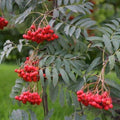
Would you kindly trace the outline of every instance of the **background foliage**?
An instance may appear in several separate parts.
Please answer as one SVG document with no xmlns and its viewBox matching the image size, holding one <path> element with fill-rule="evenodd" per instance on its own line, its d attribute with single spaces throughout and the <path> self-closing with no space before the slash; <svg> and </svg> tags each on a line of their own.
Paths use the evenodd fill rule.
<svg viewBox="0 0 120 120">
<path fill-rule="evenodd" d="M 44 17 L 39 17 L 41 13 L 47 12 L 45 14 L 48 18 L 49 23 L 54 29 L 59 36 L 59 39 L 48 43 L 43 44 L 38 48 L 40 49 L 39 56 L 40 61 L 39 65 L 41 69 L 40 72 L 40 77 L 42 86 L 48 89 L 50 98 L 52 102 L 55 102 L 57 98 L 61 106 L 67 105 L 70 106 L 74 106 L 75 111 L 69 118 L 69 115 L 65 117 L 65 120 L 71 120 L 73 116 L 75 120 L 79 119 L 83 120 L 88 119 L 84 113 L 84 109 L 86 108 L 78 103 L 75 92 L 80 89 L 86 83 L 92 82 L 98 79 L 91 74 L 98 72 L 102 66 L 102 59 L 106 59 L 109 61 L 107 65 L 106 73 L 108 73 L 112 70 L 114 70 L 118 78 L 120 78 L 119 70 L 120 66 L 119 64 L 120 60 L 120 56 L 119 47 L 120 43 L 119 40 L 120 28 L 119 7 L 119 1 L 113 1 L 101 0 L 89 2 L 84 0 L 55 0 L 51 1 L 43 0 L 33 0 L 35 1 L 27 0 L 19 0 L 21 1 L 13 0 L 1 0 L 1 16 L 4 12 L 4 16 L 10 21 L 9 26 L 5 30 L 0 32 L 0 39 L 4 41 L 0 42 L 2 48 L 3 43 L 5 44 L 1 53 L 1 63 L 4 57 L 8 57 L 12 61 L 17 58 L 23 58 L 28 55 L 28 52 L 24 52 L 33 49 L 30 45 L 31 43 L 23 39 L 22 35 L 26 29 L 30 27 L 31 23 L 37 18 L 36 25 Z M 98 117 L 94 119 L 116 119 L 118 115 L 119 107 L 115 105 L 114 109 L 107 112 L 99 110 L 88 108 L 94 113 L 99 113 Z M 111 90 L 111 95 L 113 98 L 113 103 L 117 104 L 120 97 L 119 93 L 120 89 L 119 85 L 112 81 L 106 79 L 106 83 L 110 86 Z M 22 79 L 17 79 L 15 85 L 12 89 L 11 95 L 12 99 L 17 94 L 23 89 L 23 84 L 25 84 Z M 28 119 L 28 113 L 22 110 L 13 110 L 11 113 L 11 119 L 15 120 L 18 114 L 26 120 Z M 43 72 L 42 70 L 43 68 L 48 79 L 46 83 L 43 77 Z M 46 119 L 52 116 L 54 110 L 51 110 L 45 118 Z M 31 119 L 37 119 L 33 111 L 29 111 L 31 114 Z M 104 9 L 111 7 L 111 12 Z M 70 16 L 74 16 L 71 21 Z M 9 57 L 9 54 L 12 50 L 12 53 Z M 36 47 L 38 45 L 32 44 Z M 109 20 L 111 17 L 113 20 Z M 29 47 L 23 47 L 27 45 Z M 104 56 L 102 55 L 104 51 Z M 7 40 L 9 36 L 9 40 Z M 110 117 L 110 113 L 112 113 Z M 106 117 L 108 114 L 108 118 Z M 58 75 L 61 74 L 61 76 Z"/>
</svg>

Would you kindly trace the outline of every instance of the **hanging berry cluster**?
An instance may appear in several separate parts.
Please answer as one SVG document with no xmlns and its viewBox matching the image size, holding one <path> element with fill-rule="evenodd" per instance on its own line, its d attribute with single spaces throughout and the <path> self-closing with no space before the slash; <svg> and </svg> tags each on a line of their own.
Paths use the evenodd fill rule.
<svg viewBox="0 0 120 120">
<path fill-rule="evenodd" d="M 0 17 L 0 29 L 3 30 L 3 28 L 7 26 L 8 22 L 7 20 L 4 19 L 6 18 Z"/>
<path fill-rule="evenodd" d="M 48 41 L 53 41 L 54 39 L 58 39 L 58 37 L 51 28 L 52 27 L 48 25 L 45 27 L 36 29 L 36 26 L 33 25 L 29 28 L 31 29 L 27 31 L 27 34 L 24 34 L 23 37 L 24 38 L 28 40 L 29 40 L 39 43 L 37 44 L 44 42 L 45 40 Z"/>
<path fill-rule="evenodd" d="M 38 68 L 39 60 L 37 54 L 38 51 L 34 51 L 30 57 L 26 57 L 26 61 L 25 62 L 20 68 L 21 69 L 15 69 L 15 72 L 17 72 L 19 77 L 23 78 L 24 81 L 29 82 L 33 82 L 27 86 L 28 91 L 24 92 L 19 96 L 15 96 L 15 99 L 21 101 L 25 104 L 28 102 L 32 104 L 33 105 L 35 104 L 40 105 L 41 101 L 42 103 L 42 99 L 41 99 L 39 94 L 38 93 L 38 82 L 40 77 L 39 76 L 39 66 Z"/>
<path fill-rule="evenodd" d="M 19 69 L 15 69 L 15 72 L 17 72 L 19 77 L 23 78 L 23 80 L 25 80 L 27 82 L 33 82 L 31 81 L 35 82 L 39 81 L 39 68 L 37 67 L 38 61 L 38 60 L 31 61 L 29 58 L 30 57 L 27 57 L 24 65 Z"/>
<path fill-rule="evenodd" d="M 98 77 L 97 75 L 98 79 L 96 82 L 87 84 L 84 86 L 83 87 L 81 90 L 77 91 L 77 97 L 79 102 L 80 102 L 86 106 L 90 105 L 91 106 L 95 107 L 96 108 L 108 110 L 113 108 L 112 100 L 110 96 L 110 91 L 108 87 L 105 86 L 107 86 L 104 80 L 104 74 L 106 65 L 108 61 L 106 60 L 103 65 L 103 67 L 99 76 Z"/>
<path fill-rule="evenodd" d="M 39 94 L 36 92 L 30 93 L 32 92 L 27 91 L 25 92 L 24 92 L 19 96 L 15 96 L 15 99 L 19 101 L 22 101 L 23 104 L 26 104 L 28 102 L 32 104 L 33 106 L 35 104 L 40 105 L 40 104 L 42 101 L 42 99 L 41 99 Z"/>
<path fill-rule="evenodd" d="M 86 92 L 82 91 L 84 90 L 79 90 L 77 93 L 77 97 L 79 102 L 80 102 L 86 106 L 90 105 L 96 108 L 103 109 L 107 110 L 113 108 L 112 101 L 112 100 L 109 95 L 109 93 L 105 91 L 104 93 L 100 94 L 96 93 L 98 94 L 96 94 L 90 91 Z"/>
</svg>

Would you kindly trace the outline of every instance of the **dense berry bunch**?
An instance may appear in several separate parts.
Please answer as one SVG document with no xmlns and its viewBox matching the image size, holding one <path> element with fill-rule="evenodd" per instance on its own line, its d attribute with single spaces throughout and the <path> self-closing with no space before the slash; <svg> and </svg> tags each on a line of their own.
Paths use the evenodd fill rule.
<svg viewBox="0 0 120 120">
<path fill-rule="evenodd" d="M 77 97 L 79 102 L 80 102 L 86 106 L 90 105 L 96 108 L 108 110 L 108 109 L 112 109 L 113 108 L 112 101 L 112 100 L 109 95 L 108 92 L 104 92 L 104 93 L 100 95 L 101 94 L 94 94 L 91 92 L 87 92 L 86 94 L 83 90 L 79 90 L 78 92 L 77 90 Z"/>
<path fill-rule="evenodd" d="M 37 44 L 41 43 L 46 40 L 47 41 L 53 41 L 53 40 L 58 38 L 58 37 L 51 28 L 52 27 L 48 25 L 45 27 L 36 29 L 36 28 L 33 24 L 30 29 L 30 30 L 27 31 L 27 34 L 24 34 L 23 37 L 24 38 L 28 40 L 29 40 L 39 43 Z"/>
<path fill-rule="evenodd" d="M 8 21 L 6 20 L 4 19 L 6 18 L 0 17 L 0 27 L 1 31 L 6 25 L 7 27 Z"/>
<path fill-rule="evenodd" d="M 23 69 L 15 69 L 15 72 L 17 72 L 19 77 L 24 78 L 22 79 L 28 82 L 33 82 L 31 81 L 37 82 L 39 79 L 39 74 L 38 69 L 39 71 L 38 67 L 35 67 L 31 65 L 25 65 Z"/>
<path fill-rule="evenodd" d="M 29 91 L 25 91 L 27 92 L 23 92 L 20 96 L 15 96 L 15 99 L 21 101 L 25 104 L 28 102 L 32 104 L 33 106 L 35 104 L 40 105 L 40 104 L 42 101 L 42 99 L 41 99 L 39 94 L 37 92 L 31 93 Z"/>
</svg>

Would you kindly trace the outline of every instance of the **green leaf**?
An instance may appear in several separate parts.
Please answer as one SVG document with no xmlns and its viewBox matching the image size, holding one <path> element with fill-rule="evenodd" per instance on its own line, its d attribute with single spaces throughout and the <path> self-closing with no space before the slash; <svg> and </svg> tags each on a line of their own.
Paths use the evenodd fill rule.
<svg viewBox="0 0 120 120">
<path fill-rule="evenodd" d="M 78 12 L 77 8 L 76 7 L 78 6 L 74 5 L 69 5 L 64 7 L 66 7 L 66 8 L 76 13 Z"/>
<path fill-rule="evenodd" d="M 53 115 L 54 109 L 51 109 L 48 113 L 48 115 L 43 119 L 46 120 L 47 120 Z"/>
<path fill-rule="evenodd" d="M 64 0 L 64 5 L 67 5 L 69 1 L 70 0 Z"/>
<path fill-rule="evenodd" d="M 73 92 L 72 94 L 72 99 L 75 107 L 78 108 L 79 107 L 79 103 L 75 94 Z"/>
<path fill-rule="evenodd" d="M 75 1 L 76 0 L 70 0 L 70 2 L 72 5 Z"/>
<path fill-rule="evenodd" d="M 77 69 L 73 68 L 72 67 L 72 71 L 73 71 L 80 76 L 82 75 L 80 70 L 78 71 Z"/>
<path fill-rule="evenodd" d="M 88 21 L 84 23 L 85 24 L 82 24 L 81 28 L 83 25 L 85 29 L 89 28 L 95 25 L 97 23 L 94 21 Z"/>
<path fill-rule="evenodd" d="M 58 23 L 55 27 L 56 30 L 58 30 L 61 26 L 63 23 Z"/>
<path fill-rule="evenodd" d="M 45 64 L 47 60 L 50 56 L 51 55 L 48 55 L 44 57 L 43 60 L 43 64 Z"/>
<path fill-rule="evenodd" d="M 44 85 L 44 80 L 43 73 L 43 69 L 40 69 L 39 73 L 40 75 L 40 80 L 43 87 Z"/>
<path fill-rule="evenodd" d="M 80 0 L 76 0 L 77 3 L 81 1 Z"/>
<path fill-rule="evenodd" d="M 80 116 L 76 111 L 75 114 L 75 120 L 82 120 Z"/>
<path fill-rule="evenodd" d="M 73 72 L 69 72 L 68 74 L 72 81 L 75 82 L 76 82 L 76 78 Z"/>
<path fill-rule="evenodd" d="M 68 86 L 68 89 L 73 91 L 77 91 L 82 88 L 84 84 L 84 80 L 79 78 L 76 82 L 72 83 Z"/>
<path fill-rule="evenodd" d="M 80 117 L 82 118 L 79 120 L 87 120 L 86 115 L 84 115 Z"/>
<path fill-rule="evenodd" d="M 70 24 L 74 24 L 76 22 L 80 19 L 82 19 L 80 18 L 84 15 L 79 15 L 73 19 L 70 23 Z"/>
<path fill-rule="evenodd" d="M 88 73 L 89 72 L 95 68 L 95 67 L 101 63 L 101 59 L 102 58 L 98 57 L 94 59 L 88 68 L 86 72 Z"/>
<path fill-rule="evenodd" d="M 59 17 L 59 11 L 56 9 L 54 9 L 53 14 L 53 18 L 55 18 Z"/>
<path fill-rule="evenodd" d="M 70 25 L 66 25 L 64 29 L 64 31 L 66 34 L 67 36 L 69 33 L 69 31 Z"/>
<path fill-rule="evenodd" d="M 67 74 L 64 69 L 60 68 L 59 70 L 63 80 L 65 81 L 65 83 L 69 84 L 69 78 Z"/>
<path fill-rule="evenodd" d="M 118 78 L 120 79 L 120 66 L 115 64 L 115 71 Z"/>
<path fill-rule="evenodd" d="M 72 36 L 74 32 L 76 27 L 74 26 L 70 28 L 69 35 Z"/>
<path fill-rule="evenodd" d="M 52 72 L 53 74 L 53 83 L 54 87 L 57 85 L 58 81 L 58 72 L 56 68 L 53 68 Z"/>
<path fill-rule="evenodd" d="M 72 100 L 69 92 L 67 90 L 66 93 L 66 101 L 69 107 L 70 106 L 72 105 Z"/>
<path fill-rule="evenodd" d="M 110 69 L 111 71 L 114 67 L 115 63 L 115 57 L 116 56 L 112 55 L 110 56 L 109 57 L 109 61 Z"/>
<path fill-rule="evenodd" d="M 62 0 L 57 0 L 57 4 L 58 6 L 62 5 Z"/>
<path fill-rule="evenodd" d="M 104 31 L 108 32 L 112 34 L 113 33 L 113 29 L 112 31 L 109 27 L 102 27 L 99 29 L 106 30 Z"/>
<path fill-rule="evenodd" d="M 6 7 L 8 12 L 12 12 L 13 7 L 12 9 L 13 4 L 12 6 L 13 3 L 13 0 L 6 0 Z"/>
<path fill-rule="evenodd" d="M 64 40 L 62 40 L 64 39 L 59 36 L 60 37 L 58 41 L 61 46 L 65 49 L 67 50 L 69 48 L 67 42 Z M 63 53 L 62 51 L 61 55 Z M 64 52 L 65 52 L 65 51 L 64 50 Z"/>
<path fill-rule="evenodd" d="M 116 30 L 116 27 L 112 24 L 104 24 L 114 30 Z"/>
<path fill-rule="evenodd" d="M 72 120 L 72 117 L 69 117 L 65 116 L 65 120 Z"/>
<path fill-rule="evenodd" d="M 70 70 L 70 65 L 68 61 L 64 59 L 63 60 L 65 67 L 65 69 L 69 74 Z"/>
<path fill-rule="evenodd" d="M 54 62 L 55 58 L 55 56 L 51 56 L 47 59 L 46 64 L 48 66 L 52 63 Z"/>
<path fill-rule="evenodd" d="M 15 0 L 15 1 L 19 7 L 19 8 L 23 8 L 23 4 L 21 4 L 25 1 L 21 0 Z"/>
<path fill-rule="evenodd" d="M 5 8 L 6 0 L 1 0 L 0 3 L 0 7 L 3 11 Z"/>
<path fill-rule="evenodd" d="M 19 84 L 15 84 L 14 88 L 15 87 L 21 89 L 22 89 L 23 85 Z"/>
<path fill-rule="evenodd" d="M 6 57 L 8 57 L 11 52 L 14 48 L 15 47 L 10 47 L 6 52 Z"/>
<path fill-rule="evenodd" d="M 104 40 L 102 39 L 104 38 L 95 36 L 93 37 L 88 37 L 85 39 L 92 41 L 99 41 L 100 42 Z"/>
<path fill-rule="evenodd" d="M 20 23 L 24 22 L 24 21 L 26 18 L 31 12 L 34 8 L 32 7 L 30 7 L 21 14 L 20 15 L 17 19 L 16 18 L 15 24 L 17 23 L 21 24 Z"/>
<path fill-rule="evenodd" d="M 69 61 L 73 67 L 74 66 L 77 70 L 79 70 L 82 68 L 77 64 L 75 62 L 75 60 L 71 61 L 70 59 Z"/>
<path fill-rule="evenodd" d="M 119 92 L 120 90 L 120 85 L 118 84 L 114 81 L 107 79 L 105 79 L 105 81 L 109 86 L 110 87 L 117 89 Z M 120 95 L 120 92 L 119 93 Z"/>
<path fill-rule="evenodd" d="M 93 120 L 102 120 L 98 117 Z"/>
<path fill-rule="evenodd" d="M 77 39 L 79 38 L 81 31 L 81 29 L 79 28 L 75 31 L 75 35 Z"/>
<path fill-rule="evenodd" d="M 60 90 L 59 98 L 59 102 L 62 107 L 64 106 L 64 91 L 62 87 Z"/>
<path fill-rule="evenodd" d="M 57 87 L 54 87 L 52 81 L 49 87 L 49 90 L 50 98 L 52 102 L 55 102 L 56 98 L 57 98 L 59 89 L 58 85 L 55 86 Z"/>
<path fill-rule="evenodd" d="M 58 57 L 55 62 L 56 64 L 56 68 L 59 69 L 61 67 L 62 63 L 61 59 Z"/>
<path fill-rule="evenodd" d="M 39 61 L 39 66 L 42 67 L 44 66 L 44 59 L 43 59 Z"/>
<path fill-rule="evenodd" d="M 51 52 L 53 55 L 55 52 L 55 50 L 50 41 L 48 44 L 49 52 Z"/>
<path fill-rule="evenodd" d="M 52 44 L 54 47 L 56 51 L 54 54 L 56 54 L 56 53 L 61 51 L 61 47 L 57 40 L 59 39 L 55 40 Z"/>
<path fill-rule="evenodd" d="M 0 65 L 3 60 L 5 56 L 5 52 L 3 51 L 2 50 L 0 57 Z"/>
<path fill-rule="evenodd" d="M 63 57 L 66 58 L 70 58 L 75 57 L 71 54 L 67 54 Z"/>
<path fill-rule="evenodd" d="M 116 20 L 111 20 L 116 26 L 117 28 L 119 26 L 119 22 Z"/>
<path fill-rule="evenodd" d="M 10 117 L 12 120 L 22 120 L 22 111 L 19 109 L 15 110 L 13 110 Z"/>
<path fill-rule="evenodd" d="M 64 15 L 66 15 L 66 11 L 65 11 L 64 7 L 60 7 L 58 8 L 60 12 Z"/>
<path fill-rule="evenodd" d="M 30 109 L 29 111 L 30 113 L 31 120 L 37 120 L 37 117 L 35 113 Z"/>
<path fill-rule="evenodd" d="M 81 19 L 76 23 L 75 24 L 76 26 L 80 25 L 80 26 L 84 23 L 91 20 L 90 18 L 83 18 L 85 19 Z"/>
<path fill-rule="evenodd" d="M 56 20 L 52 19 L 49 21 L 49 25 L 52 27 L 55 21 Z"/>
<path fill-rule="evenodd" d="M 50 70 L 51 69 L 47 68 L 46 67 L 45 72 L 48 82 L 49 85 L 51 82 L 51 75 Z"/>
<path fill-rule="evenodd" d="M 23 79 L 19 78 L 21 79 L 16 79 L 16 84 L 22 84 L 24 82 Z"/>
<path fill-rule="evenodd" d="M 18 44 L 17 47 L 19 52 L 21 52 L 22 48 L 22 44 Z"/>
<path fill-rule="evenodd" d="M 23 120 L 29 120 L 29 116 L 27 112 L 23 110 L 22 109 L 22 114 Z M 31 118 L 31 120 L 32 120 L 32 119 Z"/>
<path fill-rule="evenodd" d="M 115 51 L 118 50 L 119 46 L 119 44 L 118 40 L 112 39 L 112 41 Z"/>
<path fill-rule="evenodd" d="M 120 52 L 118 50 L 116 53 L 119 63 L 120 61 Z"/>
<path fill-rule="evenodd" d="M 120 98 L 120 91 L 117 89 L 113 87 L 110 87 L 110 93 L 113 98 Z M 119 85 L 119 87 L 120 87 L 120 86 Z"/>
</svg>

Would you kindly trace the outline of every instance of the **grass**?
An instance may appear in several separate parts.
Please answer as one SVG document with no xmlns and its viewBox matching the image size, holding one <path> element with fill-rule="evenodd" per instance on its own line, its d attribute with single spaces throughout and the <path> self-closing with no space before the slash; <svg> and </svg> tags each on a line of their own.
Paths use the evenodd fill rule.
<svg viewBox="0 0 120 120">
<path fill-rule="evenodd" d="M 1 101 L 0 108 L 0 120 L 9 120 L 9 116 L 11 111 L 14 109 L 26 109 L 27 111 L 27 108 L 32 108 L 35 113 L 36 113 L 38 120 L 43 120 L 43 112 L 42 105 L 38 106 L 31 106 L 27 104 L 27 105 L 20 104 L 22 105 L 20 106 L 16 105 L 18 104 L 13 105 L 12 102 L 12 101 L 9 96 L 10 93 L 13 86 L 14 86 L 16 78 L 18 78 L 16 73 L 14 71 L 15 68 L 18 68 L 18 66 L 12 65 L 1 64 L 0 67 L 0 103 Z M 54 113 L 51 119 L 52 120 L 64 120 L 64 116 L 69 116 L 74 110 L 74 108 L 72 107 L 70 107 L 66 105 L 63 107 L 60 106 L 58 102 L 60 101 L 57 100 L 54 104 L 49 100 L 51 99 L 48 99 L 49 105 L 49 109 L 55 108 L 54 109 Z M 116 77 L 116 74 L 112 72 L 107 75 L 106 74 L 106 78 L 109 78 L 116 81 L 119 85 L 120 84 L 120 80 Z M 89 116 L 95 116 L 90 113 L 86 113 L 89 114 L 88 120 L 91 120 L 91 117 Z"/>
</svg>

